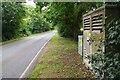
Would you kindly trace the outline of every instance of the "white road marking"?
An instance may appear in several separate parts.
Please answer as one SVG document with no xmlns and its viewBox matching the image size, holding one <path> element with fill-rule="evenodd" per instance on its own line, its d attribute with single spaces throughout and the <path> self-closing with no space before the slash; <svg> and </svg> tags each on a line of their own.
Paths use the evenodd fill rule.
<svg viewBox="0 0 120 80">
<path fill-rule="evenodd" d="M 19 78 L 24 78 L 24 76 L 34 61 L 42 50 L 44 48 L 51 38 L 42 46 L 42 47 L 35 56 L 32 60 L 24 71 Z M 54 33 L 53 37 L 55 35 Z"/>
</svg>

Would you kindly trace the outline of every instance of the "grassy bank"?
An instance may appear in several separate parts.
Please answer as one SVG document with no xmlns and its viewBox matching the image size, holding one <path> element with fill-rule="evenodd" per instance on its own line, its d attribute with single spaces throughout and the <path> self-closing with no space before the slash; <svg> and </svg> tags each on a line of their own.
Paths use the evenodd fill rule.
<svg viewBox="0 0 120 80">
<path fill-rule="evenodd" d="M 89 71 L 88 71 L 82 63 L 82 59 L 78 53 L 77 52 L 77 42 L 67 39 L 60 37 L 57 35 L 55 35 L 48 43 L 45 47 L 42 52 L 42 56 L 39 57 L 38 63 L 33 71 L 30 73 L 29 78 L 83 78 L 90 77 L 90 78 L 94 75 Z"/>
<path fill-rule="evenodd" d="M 26 37 L 36 36 L 41 35 L 51 31 L 41 32 L 41 33 L 32 34 L 28 36 L 24 36 L 24 37 L 18 37 L 18 38 L 14 38 L 10 40 L 4 41 L 3 42 L 0 42 L 0 45 L 5 45 L 5 44 L 11 43 L 11 42 L 17 41 L 22 39 Z M 52 30 L 51 30 L 52 31 Z"/>
</svg>

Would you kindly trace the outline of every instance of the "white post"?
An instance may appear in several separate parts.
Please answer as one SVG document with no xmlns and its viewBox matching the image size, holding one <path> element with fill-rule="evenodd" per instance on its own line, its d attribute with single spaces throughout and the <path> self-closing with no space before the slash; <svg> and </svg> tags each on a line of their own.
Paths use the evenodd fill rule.
<svg viewBox="0 0 120 80">
<path fill-rule="evenodd" d="M 83 41 L 82 37 L 84 36 L 80 35 L 78 37 L 78 52 L 81 56 L 83 51 L 82 50 L 82 49 L 83 45 L 82 47 L 83 42 L 82 39 Z"/>
</svg>

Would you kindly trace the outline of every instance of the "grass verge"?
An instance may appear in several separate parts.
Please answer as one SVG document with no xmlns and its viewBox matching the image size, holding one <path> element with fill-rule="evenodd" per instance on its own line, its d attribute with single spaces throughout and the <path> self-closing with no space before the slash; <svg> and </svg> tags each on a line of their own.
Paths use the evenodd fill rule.
<svg viewBox="0 0 120 80">
<path fill-rule="evenodd" d="M 23 39 L 25 37 L 19 37 L 21 38 L 17 38 L 6 41 L 2 42 L 0 42 L 0 45 L 3 45 L 16 41 Z"/>
<path fill-rule="evenodd" d="M 89 72 L 86 68 L 82 63 L 82 59 L 78 53 L 77 52 L 77 42 L 76 42 L 72 40 L 60 37 L 56 34 L 48 43 L 42 51 L 42 54 L 39 58 L 38 63 L 33 71 L 29 74 L 29 78 L 89 78 L 93 77 L 93 75 L 90 71 Z"/>
<path fill-rule="evenodd" d="M 20 37 L 13 39 L 2 42 L 0 42 L 0 46 L 3 45 L 16 41 L 20 40 L 26 37 L 36 36 L 44 34 L 48 32 L 51 32 L 49 31 L 45 31 L 47 32 L 35 33 L 37 34 L 32 34 L 28 36 Z M 51 31 L 52 31 L 52 30 L 51 29 Z"/>
</svg>

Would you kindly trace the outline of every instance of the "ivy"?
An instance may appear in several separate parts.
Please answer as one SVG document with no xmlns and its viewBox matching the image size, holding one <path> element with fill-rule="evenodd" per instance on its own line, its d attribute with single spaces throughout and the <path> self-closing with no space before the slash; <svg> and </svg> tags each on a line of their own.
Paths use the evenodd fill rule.
<svg viewBox="0 0 120 80">
<path fill-rule="evenodd" d="M 90 56 L 90 61 L 92 65 L 93 70 L 94 70 L 97 75 L 95 76 L 101 79 L 116 80 L 118 80 L 120 77 L 120 48 L 119 50 L 120 46 L 120 20 L 112 20 L 108 25 L 106 28 L 106 30 L 108 30 L 105 41 L 102 40 L 98 45 L 98 47 L 97 52 L 91 55 Z M 102 47 L 105 46 L 105 52 L 102 51 Z"/>
</svg>

